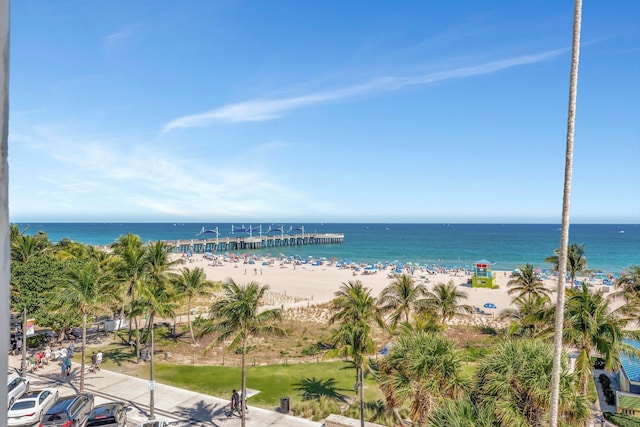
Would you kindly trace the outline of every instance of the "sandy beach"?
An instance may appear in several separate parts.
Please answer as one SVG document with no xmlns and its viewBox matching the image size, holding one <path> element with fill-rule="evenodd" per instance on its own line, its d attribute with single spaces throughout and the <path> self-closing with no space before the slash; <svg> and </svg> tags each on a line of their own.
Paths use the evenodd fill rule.
<svg viewBox="0 0 640 427">
<path fill-rule="evenodd" d="M 254 259 L 253 264 L 246 258 L 231 259 L 220 256 L 210 260 L 199 254 L 185 259 L 185 263 L 182 267 L 202 267 L 206 273 L 207 279 L 215 281 L 225 281 L 230 278 L 240 284 L 256 281 L 262 285 L 269 285 L 270 292 L 267 298 L 268 306 L 282 308 L 286 312 L 313 318 L 304 320 L 326 320 L 329 313 L 323 305 L 334 298 L 334 294 L 342 284 L 352 280 L 360 280 L 364 285 L 372 290 L 372 295 L 377 297 L 382 290 L 394 280 L 391 267 L 367 274 L 361 266 L 342 268 L 329 261 L 322 265 L 298 264 L 290 260 L 271 258 Z M 412 277 L 418 282 L 422 282 L 431 290 L 435 284 L 452 282 L 467 294 L 466 303 L 487 313 L 487 315 L 474 317 L 473 323 L 495 323 L 494 317 L 502 310 L 511 306 L 512 297 L 507 294 L 511 271 L 493 271 L 498 283 L 498 289 L 472 288 L 468 283 L 472 273 L 463 270 L 430 272 L 423 268 L 413 268 Z M 542 280 L 549 289 L 556 289 L 555 277 Z M 494 303 L 496 309 L 484 309 L 485 303 Z M 312 313 L 314 306 L 320 306 L 315 314 L 308 314 L 310 307 Z M 206 307 L 197 307 L 199 312 L 205 311 Z M 411 269 L 406 267 L 403 271 L 409 273 Z"/>
</svg>

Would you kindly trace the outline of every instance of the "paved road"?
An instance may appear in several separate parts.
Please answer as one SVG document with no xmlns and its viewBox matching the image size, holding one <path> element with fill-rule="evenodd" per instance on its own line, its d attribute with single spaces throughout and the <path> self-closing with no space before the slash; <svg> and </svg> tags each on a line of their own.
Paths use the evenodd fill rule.
<svg viewBox="0 0 640 427">
<path fill-rule="evenodd" d="M 156 418 L 181 424 L 180 421 L 188 421 L 192 424 L 206 426 L 218 426 L 233 427 L 242 425 L 238 416 L 227 417 L 229 401 L 158 383 L 155 392 L 155 408 Z M 130 402 L 128 417 L 130 424 L 135 425 L 148 419 L 149 411 L 149 401 L 148 380 L 137 378 L 103 369 L 95 373 L 86 373 L 85 378 L 85 391 L 96 395 L 96 404 L 114 400 Z M 32 389 L 57 386 L 62 396 L 79 392 L 79 364 L 74 364 L 72 374 L 68 377 L 61 377 L 59 363 L 52 361 L 49 365 L 33 374 L 28 374 Z M 249 406 L 246 425 L 252 427 L 274 426 L 291 427 L 321 427 L 322 423 L 314 422 L 268 410 Z M 9 368 L 20 369 L 20 357 L 9 355 Z"/>
</svg>

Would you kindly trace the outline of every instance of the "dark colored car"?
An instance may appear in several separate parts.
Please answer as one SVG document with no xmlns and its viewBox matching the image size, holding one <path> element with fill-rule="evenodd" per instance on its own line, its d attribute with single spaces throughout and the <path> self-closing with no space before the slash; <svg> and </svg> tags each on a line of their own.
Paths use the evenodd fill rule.
<svg viewBox="0 0 640 427">
<path fill-rule="evenodd" d="M 51 408 L 47 411 L 43 417 L 39 427 L 84 427 L 94 406 L 94 396 L 90 394 L 78 394 L 78 395 L 62 397 L 57 400 Z"/>
<path fill-rule="evenodd" d="M 125 427 L 127 422 L 127 408 L 123 402 L 111 402 L 96 406 L 91 413 L 85 427 L 94 427 L 98 426 L 105 427 Z"/>
</svg>

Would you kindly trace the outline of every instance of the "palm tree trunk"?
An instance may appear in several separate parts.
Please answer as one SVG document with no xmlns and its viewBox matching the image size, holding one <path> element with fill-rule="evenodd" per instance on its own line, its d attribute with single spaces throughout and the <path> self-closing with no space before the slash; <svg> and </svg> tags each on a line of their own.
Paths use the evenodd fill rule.
<svg viewBox="0 0 640 427">
<path fill-rule="evenodd" d="M 246 392 L 246 366 L 245 362 L 246 350 L 246 336 L 243 336 L 242 343 L 242 348 L 241 371 L 241 386 L 242 392 L 240 405 L 241 415 L 241 426 L 245 427 L 246 419 L 246 399 L 247 401 Z"/>
<path fill-rule="evenodd" d="M 192 326 L 190 317 L 191 303 L 191 297 L 189 297 L 188 300 L 188 309 L 187 314 L 188 322 L 192 344 L 196 345 L 195 344 L 196 342 L 195 341 L 194 334 Z"/>
<path fill-rule="evenodd" d="M 556 304 L 552 378 L 551 383 L 550 414 L 550 427 L 558 427 L 558 415 L 561 367 L 562 367 L 562 341 L 564 318 L 565 296 L 565 282 L 569 235 L 569 220 L 572 176 L 573 154 L 576 108 L 578 72 L 580 44 L 580 35 L 582 7 L 582 0 L 575 0 L 574 12 L 572 57 L 570 77 L 570 84 L 566 147 L 565 170 L 562 216 L 561 239 L 558 270 L 558 279 L 557 300 Z"/>
<path fill-rule="evenodd" d="M 136 338 L 135 342 L 136 352 L 136 360 L 139 364 L 140 358 L 140 333 L 137 316 L 134 316 L 133 321 L 134 319 L 134 327 L 136 331 Z"/>
<path fill-rule="evenodd" d="M 80 393 L 84 393 L 84 387 L 85 365 L 85 354 L 86 342 L 87 320 L 87 315 L 85 312 L 83 315 L 83 322 L 82 343 L 81 356 L 80 379 L 80 385 L 79 387 Z"/>
</svg>

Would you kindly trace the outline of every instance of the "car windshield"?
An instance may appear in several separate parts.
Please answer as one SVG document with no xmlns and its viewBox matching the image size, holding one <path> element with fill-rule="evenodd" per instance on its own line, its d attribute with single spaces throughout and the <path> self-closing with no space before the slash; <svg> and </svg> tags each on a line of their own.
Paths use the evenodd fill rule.
<svg viewBox="0 0 640 427">
<path fill-rule="evenodd" d="M 10 410 L 14 411 L 15 410 L 21 410 L 25 409 L 34 408 L 35 406 L 35 401 L 31 400 L 26 400 L 22 401 L 16 401 L 13 405 Z"/>
</svg>

